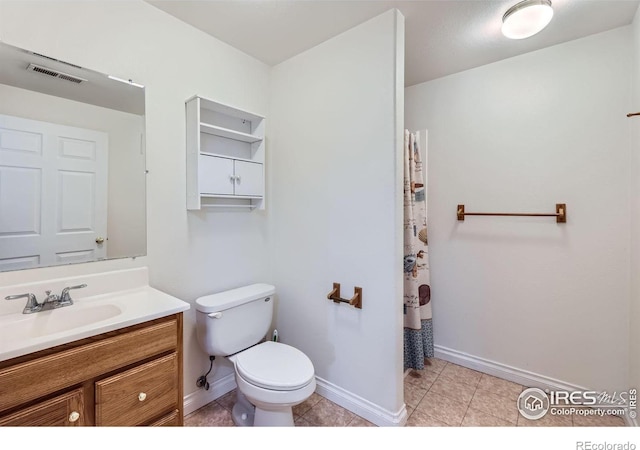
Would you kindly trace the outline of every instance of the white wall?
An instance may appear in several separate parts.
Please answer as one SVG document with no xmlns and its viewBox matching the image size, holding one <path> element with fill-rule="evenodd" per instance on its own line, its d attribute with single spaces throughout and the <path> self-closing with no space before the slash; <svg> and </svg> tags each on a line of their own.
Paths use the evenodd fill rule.
<svg viewBox="0 0 640 450">
<path fill-rule="evenodd" d="M 629 383 L 630 387 L 640 388 L 640 279 L 639 275 L 640 271 L 640 117 L 628 118 L 631 129 L 632 151 L 630 167 L 631 181 L 631 289 L 630 328 L 630 366 Z M 632 26 L 633 34 L 633 70 L 632 74 L 633 92 L 630 112 L 640 112 L 640 8 L 636 13 Z"/>
<path fill-rule="evenodd" d="M 0 5 L 0 39 L 8 43 L 126 79 L 130 78 L 146 86 L 147 181 L 147 232 L 148 256 L 137 261 L 123 260 L 39 270 L 1 273 L 0 282 L 10 284 L 46 278 L 53 274 L 66 276 L 147 263 L 150 270 L 151 285 L 191 303 L 200 295 L 268 278 L 266 243 L 266 213 L 242 213 L 187 212 L 185 183 L 185 100 L 195 94 L 266 115 L 269 75 L 269 68 L 251 57 L 185 24 L 142 1 L 112 2 L 108 1 L 76 2 L 24 2 L 2 1 Z M 209 368 L 209 360 L 196 343 L 194 324 L 195 312 L 193 308 L 185 314 L 185 395 L 196 392 L 195 379 Z M 228 366 L 216 372 L 209 382 L 231 373 Z"/>
<path fill-rule="evenodd" d="M 571 384 L 596 389 L 628 389 L 629 350 L 630 240 L 629 182 L 630 141 L 627 114 L 630 103 L 631 63 L 631 28 L 625 27 L 406 88 L 406 127 L 429 130 L 429 226 L 435 343 L 441 349 L 450 349 Z M 559 225 L 551 218 L 467 217 L 463 223 L 456 220 L 456 204 L 465 204 L 466 212 L 555 212 L 555 203 L 567 203 L 568 223 Z"/>
<path fill-rule="evenodd" d="M 401 238 L 402 206 L 401 184 L 402 158 L 404 19 L 397 10 L 392 10 L 321 44 L 274 67 L 271 80 L 268 137 L 269 152 L 270 232 L 275 284 L 278 288 L 277 325 L 282 341 L 298 347 L 310 357 L 323 387 L 331 387 L 342 396 L 365 399 L 389 417 L 402 412 L 402 242 Z M 341 282 L 342 298 L 351 298 L 355 286 L 363 287 L 363 306 L 361 310 L 326 300 L 334 282 Z"/>
<path fill-rule="evenodd" d="M 14 115 L 20 117 L 107 132 L 109 141 L 108 154 L 107 258 L 146 255 L 145 167 L 145 158 L 141 144 L 144 133 L 144 118 L 137 115 L 105 108 L 5 85 L 0 84 L 0 114 Z"/>
</svg>

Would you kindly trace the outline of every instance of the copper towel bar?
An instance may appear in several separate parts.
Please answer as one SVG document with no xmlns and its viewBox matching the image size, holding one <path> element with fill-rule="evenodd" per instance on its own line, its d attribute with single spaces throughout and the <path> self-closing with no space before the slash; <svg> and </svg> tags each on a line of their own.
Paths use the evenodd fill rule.
<svg viewBox="0 0 640 450">
<path fill-rule="evenodd" d="M 640 112 L 636 113 L 629 113 L 625 116 L 629 117 L 636 116 L 640 116 Z"/>
<path fill-rule="evenodd" d="M 358 309 L 362 309 L 362 287 L 354 287 L 354 296 L 350 299 L 344 299 L 340 297 L 340 284 L 335 282 L 333 284 L 333 289 L 327 296 L 328 299 L 332 300 L 336 303 L 348 303 Z"/>
<path fill-rule="evenodd" d="M 566 219 L 567 213 L 566 208 L 566 204 L 556 204 L 556 213 L 486 213 L 475 212 L 473 213 L 465 212 L 465 207 L 463 204 L 457 206 L 457 219 L 460 221 L 465 221 L 464 216 L 521 216 L 544 217 L 556 217 L 556 223 L 566 223 Z"/>
</svg>

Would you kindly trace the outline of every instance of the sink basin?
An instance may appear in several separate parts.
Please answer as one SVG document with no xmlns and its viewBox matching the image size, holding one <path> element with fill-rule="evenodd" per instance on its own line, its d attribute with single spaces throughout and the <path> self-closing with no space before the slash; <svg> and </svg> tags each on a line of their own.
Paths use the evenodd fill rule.
<svg viewBox="0 0 640 450">
<path fill-rule="evenodd" d="M 84 276 L 75 278 L 47 281 L 37 285 L 7 287 L 1 294 L 6 295 L 15 292 L 40 292 L 51 287 L 57 292 L 61 287 L 84 283 L 90 286 L 82 293 L 89 294 L 85 297 L 74 298 L 74 305 L 30 314 L 22 314 L 22 305 L 3 301 L 0 305 L 5 307 L 4 312 L 0 307 L 0 362 L 34 352 L 138 324 L 151 320 L 188 310 L 189 304 L 147 285 L 146 270 L 139 269 Z M 120 290 L 111 290 L 113 285 L 125 287 Z"/>
<path fill-rule="evenodd" d="M 76 304 L 70 306 L 26 315 L 20 314 L 20 316 L 10 315 L 0 317 L 0 341 L 5 343 L 17 340 L 27 340 L 61 332 L 65 332 L 73 329 L 90 325 L 115 317 L 122 313 L 122 309 L 114 304 Z"/>
</svg>

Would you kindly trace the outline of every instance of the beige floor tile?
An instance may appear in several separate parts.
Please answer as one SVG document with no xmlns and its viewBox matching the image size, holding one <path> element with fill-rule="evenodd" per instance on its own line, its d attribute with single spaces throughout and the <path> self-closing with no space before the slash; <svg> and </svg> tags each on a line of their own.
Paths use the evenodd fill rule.
<svg viewBox="0 0 640 450">
<path fill-rule="evenodd" d="M 321 400 L 324 398 L 315 392 L 308 398 L 308 399 L 292 408 L 293 410 L 294 418 L 298 416 L 302 416 Z"/>
<path fill-rule="evenodd" d="M 312 427 L 312 426 L 308 421 L 301 417 L 298 417 L 294 419 L 294 426 L 299 427 Z"/>
<path fill-rule="evenodd" d="M 434 418 L 422 411 L 416 409 L 409 417 L 406 424 L 407 427 L 445 427 L 450 426 L 445 423 Z"/>
<path fill-rule="evenodd" d="M 347 426 L 350 427 L 376 427 L 376 425 L 370 422 L 363 418 L 356 415 L 349 423 Z"/>
<path fill-rule="evenodd" d="M 466 405 L 469 405 L 476 389 L 473 385 L 463 383 L 443 376 L 438 378 L 433 384 L 429 391 L 439 394 L 457 401 Z"/>
<path fill-rule="evenodd" d="M 237 394 L 235 389 L 234 389 L 216 400 L 216 402 L 226 409 L 231 410 L 232 410 L 233 407 L 236 401 Z"/>
<path fill-rule="evenodd" d="M 406 406 L 407 416 L 408 417 L 410 417 L 413 412 L 415 411 L 415 407 L 411 407 L 408 405 L 404 405 Z"/>
<path fill-rule="evenodd" d="M 620 427 L 627 425 L 622 417 L 614 416 L 584 415 L 582 414 L 572 414 L 573 425 L 576 427 Z M 585 410 L 594 411 L 590 408 L 585 408 Z"/>
<path fill-rule="evenodd" d="M 427 392 L 427 390 L 417 385 L 409 383 L 404 383 L 404 401 L 406 405 L 412 407 L 416 407 L 421 400 Z"/>
<path fill-rule="evenodd" d="M 462 422 L 462 426 L 469 427 L 511 427 L 515 426 L 515 424 L 499 418 L 478 410 L 469 407 L 466 413 Z"/>
<path fill-rule="evenodd" d="M 503 396 L 511 399 L 515 402 L 520 394 L 523 390 L 523 386 L 519 384 L 515 383 L 486 374 L 482 374 L 480 381 L 478 384 L 477 388 L 485 390 L 497 395 Z"/>
<path fill-rule="evenodd" d="M 438 358 L 425 358 L 425 370 L 434 371 L 432 372 L 440 373 L 447 364 L 448 364 L 447 361 L 442 360 Z"/>
<path fill-rule="evenodd" d="M 476 387 L 480 381 L 483 373 L 454 364 L 449 363 L 444 368 L 440 374 L 439 378 L 446 377 L 454 380 L 460 382 L 471 385 L 474 387 Z"/>
<path fill-rule="evenodd" d="M 539 419 L 535 420 L 531 420 L 524 417 L 520 414 L 518 414 L 518 422 L 517 424 L 520 428 L 521 426 L 534 427 L 573 427 L 573 421 L 571 415 L 552 415 L 549 411 L 546 415 Z"/>
<path fill-rule="evenodd" d="M 355 416 L 355 414 L 324 398 L 323 398 L 301 417 L 306 420 L 313 426 L 335 426 L 342 427 L 347 425 Z"/>
<path fill-rule="evenodd" d="M 214 401 L 185 417 L 184 422 L 184 426 L 191 427 L 214 426 L 223 427 L 235 425 L 231 416 L 231 412 Z"/>
<path fill-rule="evenodd" d="M 433 371 L 424 369 L 426 370 L 411 370 L 408 375 L 406 375 L 404 379 L 405 384 L 409 383 L 423 388 L 428 390 L 436 379 L 438 378 L 438 372 Z"/>
<path fill-rule="evenodd" d="M 419 411 L 430 416 L 435 419 L 445 423 L 451 426 L 459 426 L 462 422 L 462 420 L 467 409 L 467 405 L 456 401 L 452 399 L 430 391 L 423 398 L 417 406 L 412 415 Z"/>
<path fill-rule="evenodd" d="M 505 420 L 515 425 L 519 414 L 516 401 L 483 390 L 477 389 L 469 406 L 474 409 L 478 410 Z"/>
</svg>

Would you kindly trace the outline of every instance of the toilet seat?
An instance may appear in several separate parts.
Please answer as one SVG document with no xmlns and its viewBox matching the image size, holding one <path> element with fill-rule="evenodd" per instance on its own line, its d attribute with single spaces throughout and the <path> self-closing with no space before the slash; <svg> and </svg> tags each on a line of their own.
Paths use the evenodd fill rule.
<svg viewBox="0 0 640 450">
<path fill-rule="evenodd" d="M 292 391 L 302 388 L 310 383 L 314 378 L 314 367 L 309 358 L 301 351 L 286 344 L 271 341 L 267 341 L 236 354 L 234 359 L 236 371 L 245 381 L 261 388 L 278 391 Z"/>
</svg>

